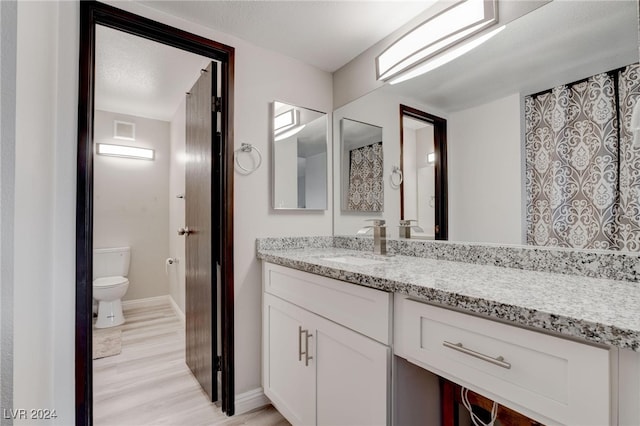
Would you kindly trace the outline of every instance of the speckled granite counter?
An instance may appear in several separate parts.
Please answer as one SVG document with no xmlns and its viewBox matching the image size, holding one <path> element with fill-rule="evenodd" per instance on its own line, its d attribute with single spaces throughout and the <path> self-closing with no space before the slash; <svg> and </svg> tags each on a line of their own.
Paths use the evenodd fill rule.
<svg viewBox="0 0 640 426">
<path fill-rule="evenodd" d="M 526 270 L 398 255 L 389 257 L 378 257 L 368 252 L 332 247 L 327 243 L 311 248 L 267 249 L 258 245 L 258 258 L 273 263 L 355 284 L 411 296 L 430 302 L 521 325 L 556 332 L 564 335 L 604 344 L 640 351 L 640 283 Z M 373 265 L 353 265 L 327 260 L 328 258 L 346 256 L 369 257 L 384 261 Z"/>
</svg>

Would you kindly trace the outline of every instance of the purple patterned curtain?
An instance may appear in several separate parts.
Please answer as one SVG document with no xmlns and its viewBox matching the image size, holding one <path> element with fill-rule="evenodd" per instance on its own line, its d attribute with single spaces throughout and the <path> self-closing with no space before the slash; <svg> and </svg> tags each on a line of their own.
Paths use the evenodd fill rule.
<svg viewBox="0 0 640 426">
<path fill-rule="evenodd" d="M 640 235 L 640 209 L 638 196 L 640 192 L 640 158 L 638 150 L 631 147 L 631 133 L 628 129 L 632 108 L 638 96 L 638 65 L 632 65 L 619 72 L 599 74 L 576 84 L 556 87 L 551 92 L 525 98 L 525 138 L 527 205 L 527 243 L 533 245 L 599 249 L 613 249 L 640 250 L 638 239 Z"/>
<path fill-rule="evenodd" d="M 348 187 L 348 209 L 358 211 L 379 212 L 383 211 L 384 188 L 383 181 L 383 164 L 382 141 L 374 144 L 351 150 L 350 153 L 349 182 Z"/>
</svg>

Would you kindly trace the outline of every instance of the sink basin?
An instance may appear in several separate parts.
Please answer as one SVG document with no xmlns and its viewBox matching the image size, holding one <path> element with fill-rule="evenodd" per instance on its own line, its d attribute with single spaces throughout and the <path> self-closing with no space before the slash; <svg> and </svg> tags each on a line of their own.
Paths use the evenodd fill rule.
<svg viewBox="0 0 640 426">
<path fill-rule="evenodd" d="M 381 259 L 369 258 L 364 257 L 346 256 L 341 256 L 339 257 L 333 257 L 323 258 L 323 260 L 341 263 L 358 266 L 366 266 L 386 263 L 386 261 Z"/>
</svg>

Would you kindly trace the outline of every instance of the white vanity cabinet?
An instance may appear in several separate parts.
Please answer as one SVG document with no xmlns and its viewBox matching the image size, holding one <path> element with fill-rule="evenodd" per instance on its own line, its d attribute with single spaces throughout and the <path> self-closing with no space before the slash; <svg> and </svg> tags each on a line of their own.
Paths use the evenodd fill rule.
<svg viewBox="0 0 640 426">
<path fill-rule="evenodd" d="M 603 425 L 614 424 L 615 416 L 612 403 L 615 372 L 612 360 L 615 351 L 541 333 L 431 305 L 400 296 L 396 298 L 395 339 L 394 352 L 411 362 L 506 405 L 545 424 L 580 425 Z"/>
<path fill-rule="evenodd" d="M 357 425 L 388 425 L 390 411 L 391 311 L 392 299 L 391 294 L 271 264 L 264 262 L 263 269 L 263 384 L 265 394 L 282 414 L 294 425 Z"/>
</svg>

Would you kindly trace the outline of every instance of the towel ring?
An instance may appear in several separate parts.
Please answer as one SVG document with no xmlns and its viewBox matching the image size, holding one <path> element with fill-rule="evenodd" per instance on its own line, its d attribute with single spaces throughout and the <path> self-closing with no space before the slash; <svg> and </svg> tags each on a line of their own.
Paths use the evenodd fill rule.
<svg viewBox="0 0 640 426">
<path fill-rule="evenodd" d="M 262 163 L 262 155 L 259 149 L 251 144 L 247 143 L 242 143 L 240 148 L 235 151 L 235 162 L 238 167 L 246 173 L 244 174 L 250 174 L 259 169 Z M 254 150 L 258 156 L 258 162 L 253 169 L 250 169 L 243 167 L 239 161 L 238 157 L 240 153 L 250 153 Z"/>
<path fill-rule="evenodd" d="M 403 181 L 403 174 L 401 169 L 397 166 L 393 166 L 390 178 L 391 183 L 392 187 L 397 188 L 399 188 Z"/>
</svg>

